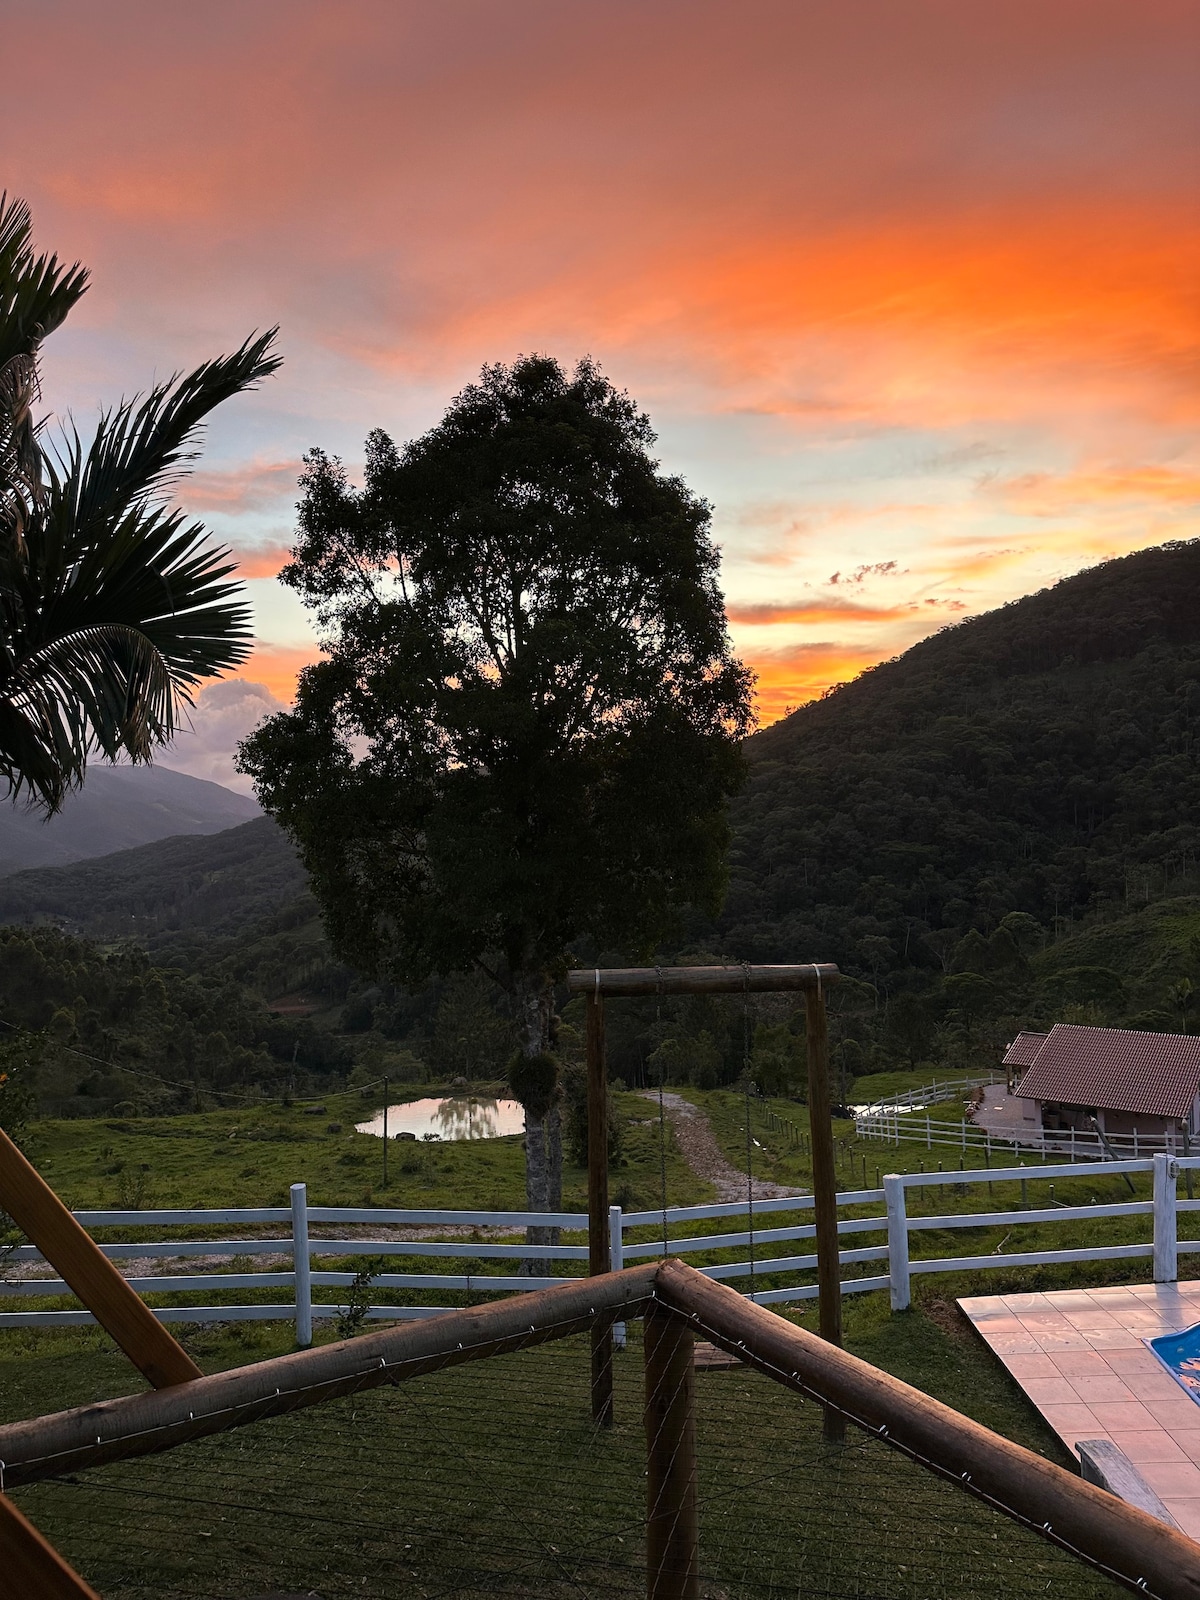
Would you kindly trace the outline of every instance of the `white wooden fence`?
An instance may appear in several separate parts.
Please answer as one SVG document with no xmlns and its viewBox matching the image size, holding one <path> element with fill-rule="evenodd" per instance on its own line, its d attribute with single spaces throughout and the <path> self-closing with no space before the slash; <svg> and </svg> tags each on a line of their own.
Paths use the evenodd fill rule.
<svg viewBox="0 0 1200 1600">
<path fill-rule="evenodd" d="M 101 1248 L 112 1259 L 284 1256 L 288 1270 L 133 1276 L 128 1280 L 141 1294 L 168 1295 L 284 1289 L 288 1298 L 265 1303 L 156 1306 L 162 1321 L 193 1323 L 294 1320 L 298 1345 L 311 1343 L 313 1319 L 339 1316 L 346 1300 L 313 1300 L 313 1289 L 345 1289 L 355 1281 L 352 1272 L 312 1269 L 312 1257 L 464 1258 L 516 1264 L 530 1258 L 576 1267 L 565 1276 L 494 1272 L 379 1272 L 370 1279 L 375 1290 L 458 1291 L 472 1295 L 523 1292 L 559 1284 L 586 1272 L 586 1242 L 541 1246 L 463 1236 L 462 1229 L 516 1230 L 535 1223 L 582 1234 L 588 1223 L 584 1214 L 308 1207 L 305 1185 L 295 1184 L 289 1208 L 76 1212 L 87 1228 L 287 1227 L 286 1236 L 107 1242 Z M 1200 1211 L 1200 1199 L 1178 1198 L 1178 1174 L 1200 1169 L 1200 1157 L 1177 1158 L 1161 1152 L 1150 1158 L 1092 1164 L 1087 1176 L 1153 1174 L 1153 1199 L 1102 1204 L 1025 1206 L 1027 1184 L 1081 1176 L 1080 1167 L 1069 1164 L 888 1175 L 880 1188 L 840 1192 L 838 1206 L 868 1213 L 839 1219 L 839 1234 L 848 1240 L 874 1235 L 877 1242 L 851 1243 L 839 1254 L 843 1267 L 877 1269 L 842 1281 L 843 1294 L 888 1288 L 894 1310 L 909 1306 L 912 1275 L 1123 1259 L 1152 1259 L 1154 1281 L 1174 1281 L 1179 1251 L 1200 1251 L 1200 1239 L 1179 1239 L 1179 1215 Z M 647 1258 L 747 1251 L 747 1258 L 700 1267 L 707 1276 L 724 1280 L 752 1280 L 754 1300 L 765 1305 L 816 1299 L 816 1283 L 775 1283 L 816 1270 L 816 1252 L 788 1253 L 786 1246 L 815 1239 L 811 1195 L 786 1198 L 633 1212 L 610 1208 L 610 1236 L 614 1269 Z M 1129 1216 L 1148 1218 L 1152 1242 L 961 1256 L 912 1254 L 913 1235 L 944 1230 L 1101 1220 Z M 915 1190 L 1019 1181 L 1022 1185 L 1022 1208 L 909 1215 L 907 1196 Z M 0 1265 L 0 1296 L 62 1298 L 71 1293 L 61 1278 L 13 1275 L 12 1267 L 44 1260 L 33 1246 L 6 1251 Z M 459 1231 L 453 1238 L 327 1238 L 310 1236 L 310 1224 Z M 85 1309 L 0 1312 L 0 1328 L 86 1324 L 95 1320 Z M 363 1309 L 370 1319 L 392 1320 L 440 1315 L 446 1306 L 375 1304 Z M 713 1227 L 732 1218 L 746 1219 L 743 1231 L 721 1232 Z M 787 1218 L 781 1225 L 763 1226 L 764 1218 Z M 655 1237 L 627 1239 L 652 1228 Z"/>
<path fill-rule="evenodd" d="M 877 1115 L 885 1117 L 892 1113 L 910 1111 L 950 1100 L 968 1093 L 981 1086 L 987 1087 L 1006 1082 L 1005 1075 L 990 1071 L 981 1075 L 957 1077 L 945 1080 L 938 1080 L 881 1099 L 860 1109 L 864 1117 Z"/>
<path fill-rule="evenodd" d="M 855 1136 L 895 1145 L 913 1143 L 930 1148 L 955 1148 L 963 1153 L 982 1150 L 989 1159 L 993 1152 L 1004 1153 L 1031 1152 L 1043 1156 L 1063 1158 L 1070 1162 L 1108 1162 L 1114 1159 L 1144 1159 L 1157 1152 L 1178 1150 L 1182 1135 L 1148 1134 L 1135 1131 L 1128 1135 L 1100 1134 L 1086 1130 L 1032 1131 L 1010 1139 L 966 1119 L 935 1118 L 930 1114 L 884 1107 L 855 1115 Z"/>
</svg>

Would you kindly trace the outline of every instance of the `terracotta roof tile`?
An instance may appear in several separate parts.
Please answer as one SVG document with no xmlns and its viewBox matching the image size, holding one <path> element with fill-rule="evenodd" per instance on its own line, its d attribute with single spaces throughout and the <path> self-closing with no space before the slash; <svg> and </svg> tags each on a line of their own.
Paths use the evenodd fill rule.
<svg viewBox="0 0 1200 1600">
<path fill-rule="evenodd" d="M 1181 1035 L 1058 1024 L 1051 1029 L 1019 1083 L 1016 1093 L 1023 1097 L 1074 1105 L 1178 1118 L 1186 1116 L 1200 1086 L 1200 1036 Z"/>
<path fill-rule="evenodd" d="M 1010 1045 L 1003 1059 L 1003 1065 L 1030 1066 L 1048 1035 L 1044 1033 L 1022 1031 Z"/>
</svg>

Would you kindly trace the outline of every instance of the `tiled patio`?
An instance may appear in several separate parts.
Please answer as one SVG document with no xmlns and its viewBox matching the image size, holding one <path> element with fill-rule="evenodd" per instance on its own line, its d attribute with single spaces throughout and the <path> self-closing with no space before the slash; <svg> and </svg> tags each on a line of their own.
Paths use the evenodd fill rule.
<svg viewBox="0 0 1200 1600">
<path fill-rule="evenodd" d="M 1180 1331 L 1200 1321 L 1200 1282 L 966 1298 L 957 1303 L 1073 1455 L 1077 1439 L 1109 1439 L 1129 1457 L 1187 1535 L 1200 1541 L 1200 1408 L 1173 1379 L 1142 1341 L 1157 1334 Z"/>
</svg>

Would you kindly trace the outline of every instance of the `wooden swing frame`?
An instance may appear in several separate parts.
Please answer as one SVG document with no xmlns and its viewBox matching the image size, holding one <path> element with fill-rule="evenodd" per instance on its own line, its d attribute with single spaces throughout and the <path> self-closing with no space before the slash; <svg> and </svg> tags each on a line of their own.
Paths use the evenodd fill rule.
<svg viewBox="0 0 1200 1600">
<path fill-rule="evenodd" d="M 837 1195 L 828 1065 L 828 1038 L 825 988 L 841 978 L 838 966 L 828 963 L 611 969 L 576 969 L 567 975 L 568 990 L 585 996 L 588 1128 L 589 1275 L 596 1276 L 610 1272 L 607 1085 L 604 1004 L 606 998 L 701 994 L 803 993 L 805 1002 L 808 1099 L 811 1133 L 820 1336 L 840 1348 L 842 1341 Z M 613 1424 L 613 1337 L 611 1325 L 597 1326 L 592 1331 L 591 1403 L 593 1420 L 602 1427 Z M 832 1440 L 842 1437 L 843 1425 L 839 1414 L 826 1410 L 826 1436 Z"/>
</svg>

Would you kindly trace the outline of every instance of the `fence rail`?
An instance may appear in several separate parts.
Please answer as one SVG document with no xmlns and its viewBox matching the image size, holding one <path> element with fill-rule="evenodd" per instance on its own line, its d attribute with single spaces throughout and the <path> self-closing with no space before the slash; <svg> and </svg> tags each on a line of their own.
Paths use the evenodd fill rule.
<svg viewBox="0 0 1200 1600">
<path fill-rule="evenodd" d="M 1104 1134 L 1078 1129 L 1032 1131 L 1008 1137 L 966 1119 L 948 1119 L 917 1115 L 901 1109 L 872 1109 L 855 1115 L 855 1137 L 881 1141 L 888 1144 L 916 1143 L 930 1149 L 946 1147 L 967 1150 L 983 1150 L 989 1157 L 992 1152 L 1031 1152 L 1046 1156 L 1064 1157 L 1071 1162 L 1089 1162 L 1148 1158 L 1158 1152 L 1172 1153 L 1179 1148 L 1179 1138 L 1172 1134 Z"/>
<path fill-rule="evenodd" d="M 1004 1075 L 990 1071 L 985 1074 L 940 1080 L 889 1096 L 883 1097 L 862 1109 L 862 1116 L 885 1115 L 891 1113 L 920 1109 L 955 1098 L 964 1091 L 969 1092 L 979 1087 L 987 1087 L 1006 1081 Z"/>
<path fill-rule="evenodd" d="M 167 1323 L 294 1319 L 299 1345 L 311 1343 L 313 1320 L 339 1316 L 349 1304 L 349 1296 L 320 1297 L 356 1284 L 356 1274 L 319 1265 L 340 1258 L 436 1258 L 481 1271 L 373 1271 L 368 1286 L 383 1291 L 458 1291 L 472 1298 L 516 1294 L 567 1284 L 585 1274 L 588 1249 L 582 1242 L 541 1247 L 499 1238 L 313 1238 L 309 1226 L 363 1224 L 430 1229 L 514 1229 L 547 1218 L 544 1213 L 308 1207 L 305 1185 L 295 1184 L 290 1208 L 77 1212 L 78 1221 L 91 1228 L 188 1228 L 290 1222 L 288 1235 L 113 1241 L 99 1247 L 112 1259 L 267 1258 L 264 1270 L 146 1273 L 129 1279 L 136 1291 L 157 1297 L 285 1290 L 267 1303 L 157 1305 L 154 1314 Z M 887 1175 L 881 1186 L 839 1193 L 840 1223 L 843 1294 L 888 1288 L 894 1310 L 909 1305 L 913 1275 L 1127 1259 L 1152 1258 L 1155 1282 L 1175 1280 L 1179 1252 L 1200 1251 L 1200 1239 L 1179 1238 L 1179 1216 L 1200 1211 L 1200 1199 L 1179 1198 L 1177 1179 L 1200 1169 L 1200 1157 L 1181 1158 L 1159 1151 L 1152 1156 L 1092 1163 L 1087 1175 L 1152 1175 L 1152 1198 L 1077 1206 L 1027 1203 L 1027 1184 L 1083 1175 L 1074 1162 Z M 610 1207 L 610 1237 L 613 1269 L 660 1257 L 710 1256 L 700 1270 L 711 1279 L 744 1282 L 759 1305 L 802 1302 L 818 1296 L 814 1276 L 816 1251 L 793 1249 L 815 1239 L 811 1195 L 632 1212 Z M 1090 1224 L 1127 1217 L 1146 1218 L 1150 1240 L 985 1254 L 921 1254 L 922 1236 L 969 1228 L 1011 1228 L 1085 1220 Z M 1021 1182 L 1021 1206 L 909 1215 L 912 1191 Z M 62 1278 L 12 1274 L 44 1259 L 28 1244 L 5 1252 L 0 1265 L 0 1298 L 67 1298 L 71 1293 Z M 64 1326 L 92 1322 L 90 1311 L 64 1309 L 0 1311 L 0 1327 Z M 357 1307 L 369 1320 L 409 1320 L 445 1314 L 446 1305 L 376 1303 Z M 581 1213 L 556 1213 L 552 1220 L 566 1232 L 584 1233 L 587 1218 Z M 721 1232 L 722 1225 L 741 1220 L 745 1227 Z M 860 1276 L 861 1269 L 878 1263 L 881 1271 Z"/>
</svg>

